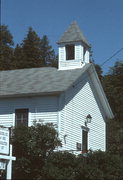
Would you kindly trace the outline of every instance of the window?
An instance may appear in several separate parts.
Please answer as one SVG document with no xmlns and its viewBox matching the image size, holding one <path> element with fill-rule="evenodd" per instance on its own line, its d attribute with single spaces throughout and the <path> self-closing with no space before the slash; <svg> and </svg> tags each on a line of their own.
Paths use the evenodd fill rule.
<svg viewBox="0 0 123 180">
<path fill-rule="evenodd" d="M 16 109 L 15 112 L 15 126 L 17 127 L 21 125 L 28 126 L 28 114 L 29 110 L 27 109 Z"/>
<path fill-rule="evenodd" d="M 87 153 L 88 149 L 88 131 L 82 130 L 82 151 L 83 153 Z"/>
<path fill-rule="evenodd" d="M 88 151 L 88 134 L 89 128 L 84 126 L 80 126 L 82 127 L 82 153 L 87 153 Z"/>
<path fill-rule="evenodd" d="M 75 59 L 74 45 L 73 44 L 71 45 L 66 45 L 66 60 L 71 60 Z"/>
</svg>

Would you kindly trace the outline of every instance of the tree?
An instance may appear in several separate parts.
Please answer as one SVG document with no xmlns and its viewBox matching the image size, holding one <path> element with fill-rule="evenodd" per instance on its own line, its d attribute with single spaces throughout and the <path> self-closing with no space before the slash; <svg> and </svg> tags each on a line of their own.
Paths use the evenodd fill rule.
<svg viewBox="0 0 123 180">
<path fill-rule="evenodd" d="M 103 78 L 102 72 L 103 74 L 103 71 L 101 67 L 99 66 L 101 65 L 95 64 L 94 64 L 96 71 L 101 82 Z"/>
<path fill-rule="evenodd" d="M 67 152 L 55 152 L 51 154 L 48 158 L 46 163 L 42 170 L 43 175 L 42 179 L 45 180 L 111 180 L 113 179 L 118 180 L 122 180 L 123 176 L 123 162 L 118 155 L 112 155 L 109 153 L 100 151 L 96 151 L 94 152 L 90 151 L 88 154 L 75 156 L 74 154 Z M 38 178 L 41 179 L 41 177 Z"/>
<path fill-rule="evenodd" d="M 115 64 L 110 70 L 108 74 L 104 76 L 103 81 L 104 90 L 105 90 L 107 96 L 115 117 L 114 119 L 108 121 L 107 126 L 107 139 L 108 145 L 107 143 L 108 151 L 109 151 L 114 154 L 118 154 L 123 157 L 123 119 L 123 62 L 121 61 L 117 61 Z"/>
<path fill-rule="evenodd" d="M 103 83 L 104 89 L 106 93 L 110 104 L 113 111 L 115 115 L 116 119 L 123 122 L 123 62 L 119 61 L 117 61 L 114 66 L 115 67 L 110 68 L 110 70 L 108 74 L 104 76 Z"/>
<path fill-rule="evenodd" d="M 103 152 L 99 150 L 100 151 L 91 151 L 87 154 L 83 156 L 84 155 L 80 155 L 78 159 L 78 163 L 76 173 L 77 175 L 76 180 L 111 180 L 113 179 L 118 180 L 122 180 L 123 176 L 123 162 L 118 155 L 113 155 L 107 152 Z"/>
<path fill-rule="evenodd" d="M 110 119 L 112 120 L 108 120 L 107 125 L 107 150 L 112 154 L 120 155 L 121 158 L 123 158 L 123 122 L 120 122 L 120 123 L 115 119 Z"/>
<path fill-rule="evenodd" d="M 42 37 L 42 39 L 38 36 L 34 30 L 30 27 L 27 34 L 25 38 L 21 44 L 22 45 L 17 45 L 14 52 L 14 67 L 15 69 L 26 68 L 42 67 L 47 66 L 56 66 L 56 58 L 54 50 L 53 51 L 52 46 L 49 45 L 49 41 L 47 36 L 46 35 Z"/>
<path fill-rule="evenodd" d="M 53 150 L 59 146 L 61 146 L 61 143 L 59 139 L 58 140 L 58 135 L 52 124 L 40 125 L 42 124 L 34 124 L 36 125 L 30 127 L 22 126 L 19 127 L 13 130 L 12 136 L 13 152 L 17 159 L 14 164 L 14 173 L 13 175 L 15 179 L 36 179 L 38 175 L 42 176 L 42 168 L 44 165 L 46 161 L 49 156 L 53 151 Z"/>
<path fill-rule="evenodd" d="M 123 162 L 119 155 L 113 155 L 107 152 L 97 151 L 93 152 L 91 152 L 87 155 L 86 162 L 85 164 L 90 166 L 87 175 L 86 174 L 87 180 L 92 180 L 90 179 L 96 180 L 94 179 L 101 180 L 110 180 L 114 179 L 117 180 L 121 180 L 123 177 Z"/>
<path fill-rule="evenodd" d="M 57 57 L 51 45 L 49 45 L 49 41 L 47 36 L 45 34 L 41 39 L 37 34 L 31 27 L 29 28 L 26 36 L 22 42 L 21 44 L 17 44 L 15 48 L 13 48 L 14 43 L 13 42 L 13 38 L 7 26 L 3 25 L 1 26 L 0 27 L 0 70 L 20 69 L 27 68 L 43 67 L 50 66 L 57 67 L 58 62 L 57 61 Z"/>
<path fill-rule="evenodd" d="M 51 154 L 47 160 L 46 164 L 45 165 L 42 170 L 43 174 L 43 180 L 58 180 L 56 179 L 61 180 L 75 180 L 76 174 L 75 175 L 77 164 L 77 159 L 75 155 L 71 153 L 67 152 L 53 152 L 55 153 Z M 39 178 L 40 180 L 40 177 Z"/>
<path fill-rule="evenodd" d="M 50 66 L 55 62 L 53 61 L 57 59 L 56 58 L 54 50 L 53 51 L 52 46 L 49 45 L 49 41 L 47 36 L 45 35 L 44 35 L 41 40 L 41 53 L 43 64 L 43 66 Z"/>
<path fill-rule="evenodd" d="M 1 25 L 0 28 L 0 70 L 6 70 L 11 69 L 12 64 L 13 52 L 13 48 L 12 48 L 14 44 L 12 35 L 11 35 L 10 31 L 9 31 L 7 26 L 3 25 Z"/>
<path fill-rule="evenodd" d="M 24 64 L 23 60 L 24 54 L 23 56 L 23 51 L 22 47 L 18 44 L 17 44 L 14 50 L 14 55 L 13 60 L 12 69 L 19 69 L 24 68 Z"/>
<path fill-rule="evenodd" d="M 40 50 L 41 46 L 41 40 L 33 29 L 30 27 L 28 30 L 28 32 L 26 36 L 21 45 L 17 45 L 14 52 L 15 65 L 17 69 L 24 68 L 41 67 L 42 65 L 41 48 Z"/>
</svg>

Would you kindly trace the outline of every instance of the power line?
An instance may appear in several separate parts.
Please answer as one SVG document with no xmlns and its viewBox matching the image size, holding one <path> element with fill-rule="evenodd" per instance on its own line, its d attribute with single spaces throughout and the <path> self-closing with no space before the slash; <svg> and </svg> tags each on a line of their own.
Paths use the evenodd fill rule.
<svg viewBox="0 0 123 180">
<path fill-rule="evenodd" d="M 123 50 L 123 48 L 120 48 L 119 50 L 115 52 L 112 56 L 104 61 L 100 66 L 101 67 L 111 59 L 121 51 Z M 88 75 L 88 77 L 91 77 L 91 74 L 95 73 L 95 70 L 92 70 Z M 85 79 L 81 80 L 78 82 L 73 85 L 75 86 L 80 83 L 84 81 L 84 80 Z M 92 62 L 92 64 L 93 64 L 93 63 Z M 99 85 L 99 82 L 98 83 Z"/>
<path fill-rule="evenodd" d="M 113 54 L 112 56 L 107 59 L 100 65 L 101 67 L 111 59 L 115 56 L 121 51 L 123 50 L 123 48 L 120 49 Z"/>
</svg>

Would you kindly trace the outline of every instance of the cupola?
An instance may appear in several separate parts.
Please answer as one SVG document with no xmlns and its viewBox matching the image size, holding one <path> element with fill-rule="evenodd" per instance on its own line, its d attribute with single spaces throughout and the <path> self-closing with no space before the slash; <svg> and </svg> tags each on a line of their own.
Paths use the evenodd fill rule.
<svg viewBox="0 0 123 180">
<path fill-rule="evenodd" d="M 64 33 L 61 37 L 57 43 L 58 44 L 59 52 L 59 64 L 58 69 L 61 70 L 74 69 L 83 67 L 86 63 L 90 63 L 90 50 L 91 46 L 90 45 L 81 31 L 79 27 L 76 22 L 73 22 Z"/>
</svg>

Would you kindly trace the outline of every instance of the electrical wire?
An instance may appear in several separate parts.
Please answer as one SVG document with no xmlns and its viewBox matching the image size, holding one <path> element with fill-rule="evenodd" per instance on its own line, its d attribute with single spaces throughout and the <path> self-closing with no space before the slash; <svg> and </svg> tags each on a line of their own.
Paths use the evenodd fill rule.
<svg viewBox="0 0 123 180">
<path fill-rule="evenodd" d="M 120 49 L 113 54 L 112 56 L 107 59 L 100 65 L 101 67 L 111 59 L 115 56 L 121 51 L 123 50 L 123 48 Z"/>
</svg>

